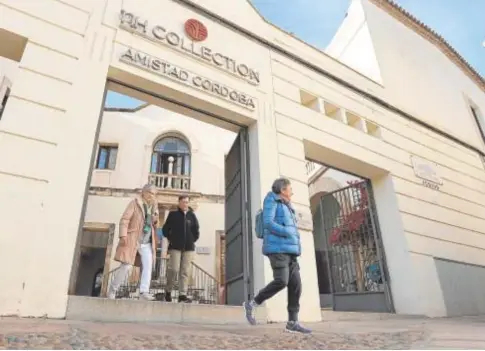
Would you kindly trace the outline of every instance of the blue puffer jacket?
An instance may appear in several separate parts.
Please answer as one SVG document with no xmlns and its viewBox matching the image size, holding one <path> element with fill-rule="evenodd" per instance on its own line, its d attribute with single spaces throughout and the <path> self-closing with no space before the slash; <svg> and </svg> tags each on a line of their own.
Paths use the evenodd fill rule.
<svg viewBox="0 0 485 351">
<path fill-rule="evenodd" d="M 263 236 L 263 255 L 283 253 L 300 256 L 301 252 L 300 236 L 296 224 L 295 212 L 291 204 L 286 204 L 281 200 L 280 196 L 270 191 L 264 199 L 263 208 L 264 238 Z"/>
</svg>

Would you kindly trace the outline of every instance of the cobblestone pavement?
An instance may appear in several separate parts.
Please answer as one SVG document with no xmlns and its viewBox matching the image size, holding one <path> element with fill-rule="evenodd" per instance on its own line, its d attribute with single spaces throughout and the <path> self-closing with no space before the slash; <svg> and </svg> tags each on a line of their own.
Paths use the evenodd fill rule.
<svg viewBox="0 0 485 351">
<path fill-rule="evenodd" d="M 260 325 L 255 327 L 243 325 L 200 325 L 153 323 L 106 323 L 54 320 L 5 318 L 0 319 L 0 349 L 187 349 L 368 349 L 485 349 L 485 318 L 431 319 L 400 319 L 395 317 L 390 319 L 378 320 L 340 320 L 309 324 L 314 331 L 314 335 L 306 336 L 284 333 L 280 324 Z"/>
</svg>

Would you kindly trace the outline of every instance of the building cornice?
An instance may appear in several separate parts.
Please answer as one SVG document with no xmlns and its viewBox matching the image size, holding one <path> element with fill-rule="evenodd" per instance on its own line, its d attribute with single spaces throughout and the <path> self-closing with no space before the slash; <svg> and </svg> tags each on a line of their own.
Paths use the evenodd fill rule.
<svg viewBox="0 0 485 351">
<path fill-rule="evenodd" d="M 141 190 L 137 189 L 111 188 L 105 187 L 90 187 L 88 195 L 112 197 L 131 197 L 133 198 L 137 195 L 141 194 Z M 222 195 L 204 194 L 197 192 L 183 192 L 183 194 L 189 196 L 193 205 L 191 204 L 192 207 L 197 208 L 197 204 L 204 203 L 215 203 L 224 204 L 226 198 Z M 181 191 L 169 190 L 158 190 L 157 197 L 157 202 L 161 205 L 178 205 L 178 198 L 181 194 Z"/>
<path fill-rule="evenodd" d="M 435 46 L 453 62 L 466 75 L 481 88 L 481 90 L 485 92 L 485 79 L 465 60 L 463 56 L 458 53 L 442 36 L 425 24 L 392 0 L 367 0 L 371 3 L 381 9 L 413 31 L 428 41 Z"/>
</svg>

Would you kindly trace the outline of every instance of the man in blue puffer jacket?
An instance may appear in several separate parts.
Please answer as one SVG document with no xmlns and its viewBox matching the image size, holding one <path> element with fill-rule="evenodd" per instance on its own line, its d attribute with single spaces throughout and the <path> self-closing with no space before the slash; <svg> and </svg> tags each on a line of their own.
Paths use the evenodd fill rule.
<svg viewBox="0 0 485 351">
<path fill-rule="evenodd" d="M 280 178 L 274 181 L 271 192 L 266 195 L 263 206 L 263 221 L 264 225 L 263 246 L 263 254 L 269 258 L 273 273 L 274 280 L 261 290 L 253 300 L 244 303 L 245 314 L 249 324 L 256 325 L 255 312 L 256 307 L 282 290 L 287 286 L 288 292 L 288 322 L 286 326 L 286 331 L 308 334 L 312 332 L 298 324 L 299 303 L 301 292 L 301 280 L 297 258 L 301 253 L 301 247 L 295 212 L 291 204 L 292 188 L 289 180 L 285 178 Z"/>
</svg>

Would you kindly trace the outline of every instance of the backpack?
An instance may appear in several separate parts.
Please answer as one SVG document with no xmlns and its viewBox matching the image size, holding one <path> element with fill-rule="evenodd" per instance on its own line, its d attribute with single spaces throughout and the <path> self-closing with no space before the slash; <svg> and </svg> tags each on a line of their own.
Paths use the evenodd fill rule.
<svg viewBox="0 0 485 351">
<path fill-rule="evenodd" d="M 261 208 L 257 213 L 255 219 L 255 227 L 256 237 L 260 239 L 263 239 L 264 235 L 264 226 L 263 215 L 263 211 Z M 277 206 L 279 206 L 282 204 L 278 203 L 277 202 Z"/>
<path fill-rule="evenodd" d="M 256 237 L 260 239 L 262 239 L 264 235 L 264 228 L 263 215 L 263 211 L 261 208 L 257 213 L 255 219 L 255 227 Z"/>
</svg>

